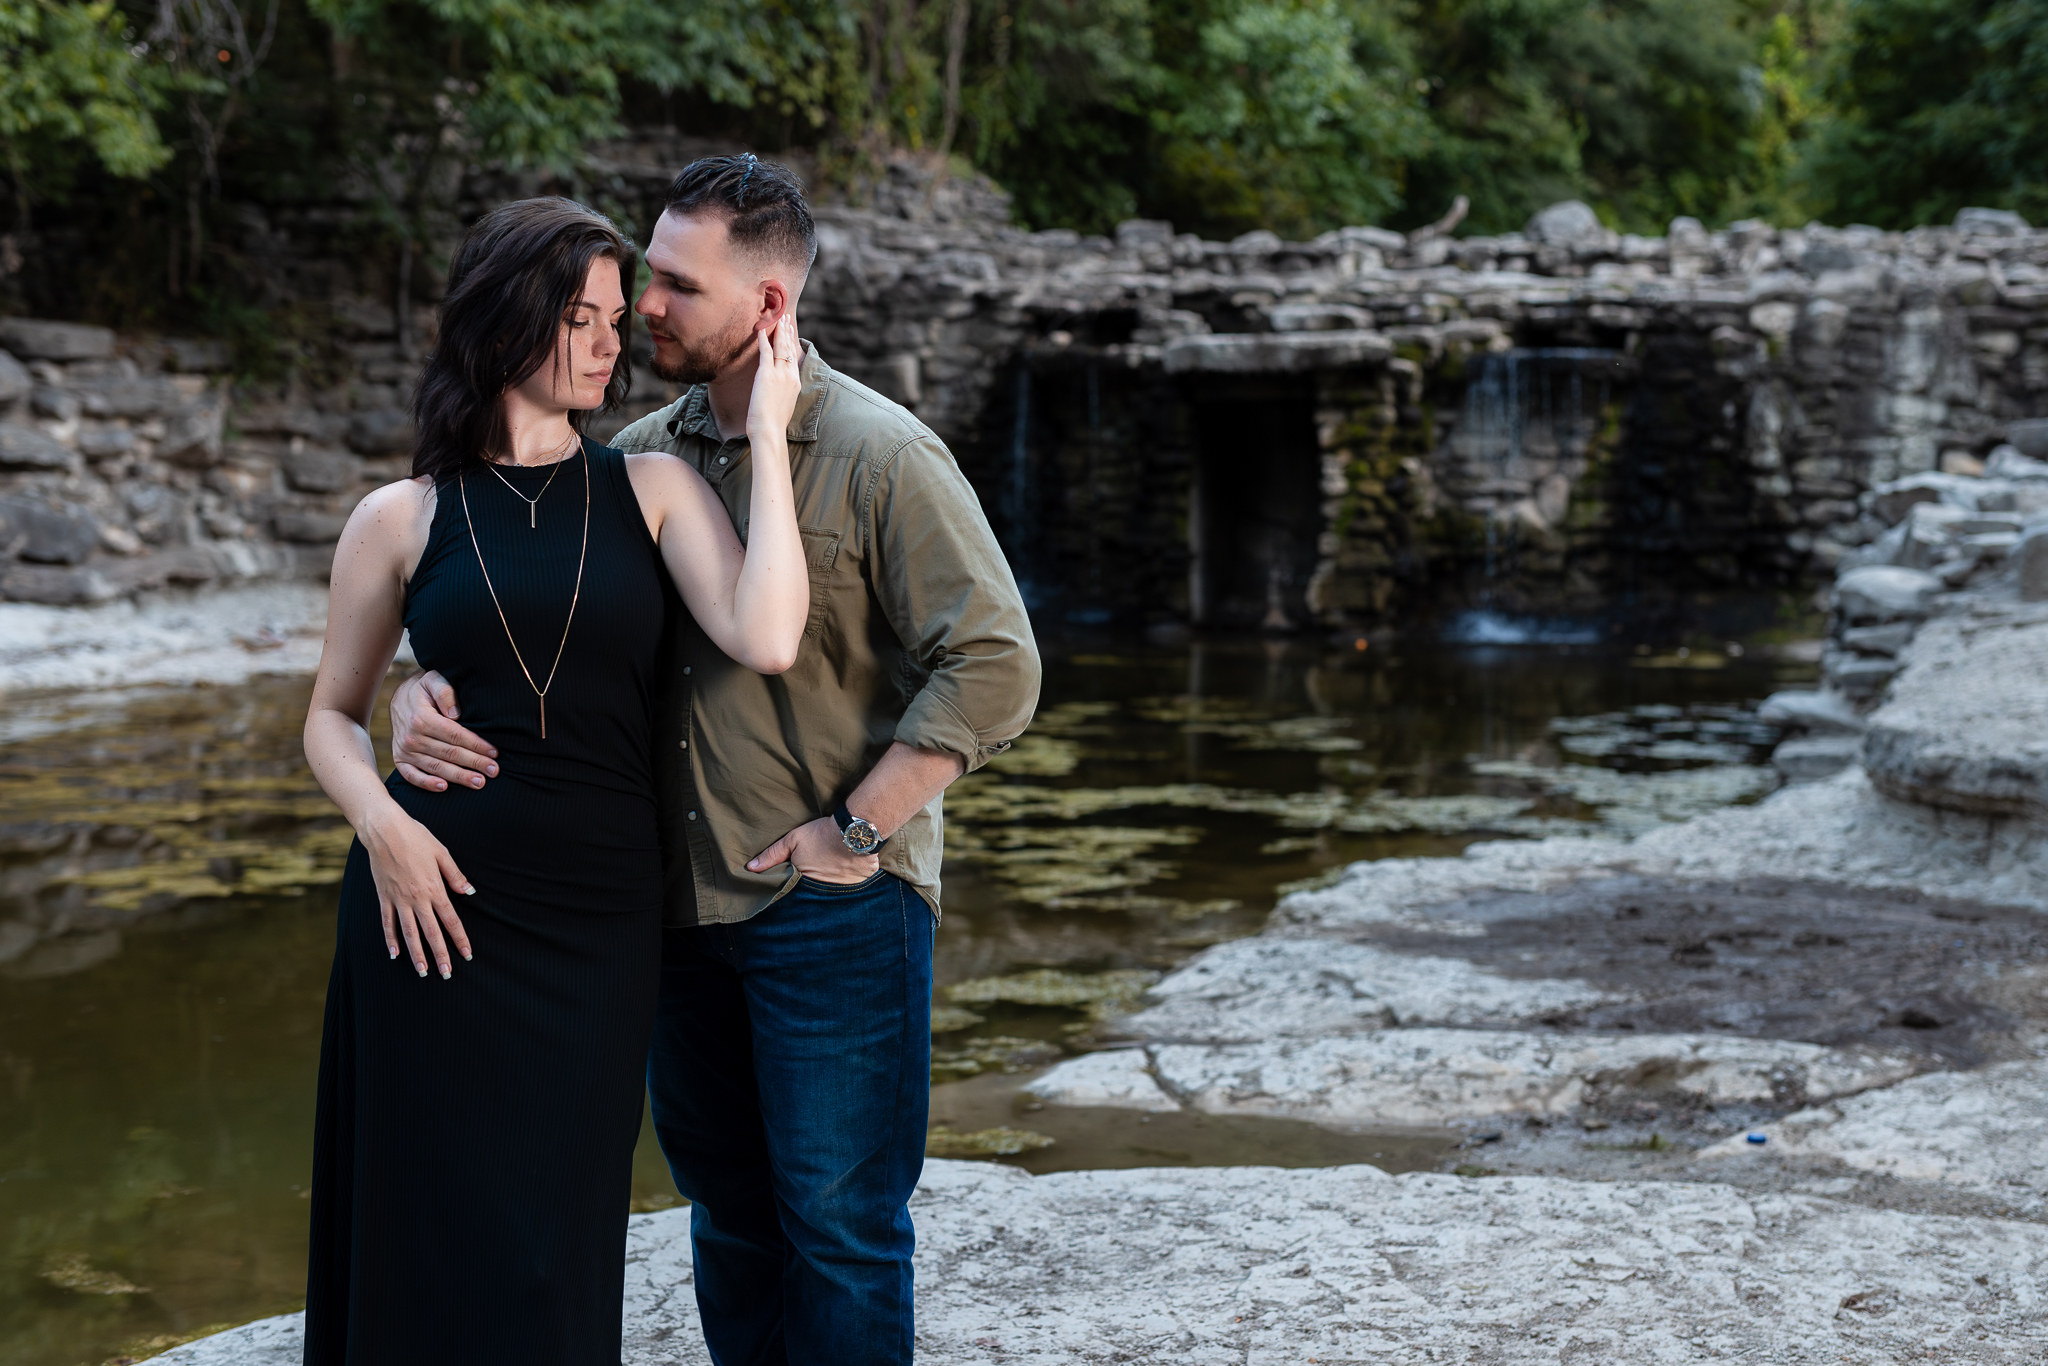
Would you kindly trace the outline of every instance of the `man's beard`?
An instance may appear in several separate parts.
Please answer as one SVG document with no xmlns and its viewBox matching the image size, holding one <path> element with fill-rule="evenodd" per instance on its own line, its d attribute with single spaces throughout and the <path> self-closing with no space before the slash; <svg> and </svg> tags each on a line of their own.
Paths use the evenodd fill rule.
<svg viewBox="0 0 2048 1366">
<path fill-rule="evenodd" d="M 742 323 L 736 323 L 734 327 L 720 335 L 691 346 L 671 336 L 671 341 L 682 349 L 680 358 L 672 363 L 663 363 L 658 350 L 651 368 L 656 376 L 665 381 L 690 385 L 710 383 L 755 345 L 754 332 Z"/>
</svg>

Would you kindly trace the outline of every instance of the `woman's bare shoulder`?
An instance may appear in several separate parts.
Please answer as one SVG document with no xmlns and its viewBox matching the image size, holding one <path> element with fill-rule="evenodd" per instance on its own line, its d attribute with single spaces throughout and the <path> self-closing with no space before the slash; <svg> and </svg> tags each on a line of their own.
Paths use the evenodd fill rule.
<svg viewBox="0 0 2048 1366">
<path fill-rule="evenodd" d="M 359 549 L 400 551 L 422 545 L 431 525 L 436 502 L 435 484 L 427 477 L 414 477 L 381 486 L 363 497 L 352 512 L 343 535 L 344 542 L 353 542 Z"/>
</svg>

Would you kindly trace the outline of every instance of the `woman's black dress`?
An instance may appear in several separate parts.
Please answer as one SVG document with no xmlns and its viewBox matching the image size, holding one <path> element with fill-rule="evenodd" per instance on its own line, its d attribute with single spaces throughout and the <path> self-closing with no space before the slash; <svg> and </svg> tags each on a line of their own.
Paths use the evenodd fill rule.
<svg viewBox="0 0 2048 1366">
<path fill-rule="evenodd" d="M 473 943 L 473 962 L 454 957 L 453 980 L 417 976 L 408 952 L 388 958 L 368 859 L 360 843 L 351 848 L 344 876 L 320 1070 L 305 1357 L 306 1366 L 522 1366 L 615 1366 L 619 1362 L 625 1225 L 659 968 L 661 883 L 650 741 L 652 685 L 659 640 L 675 598 L 617 451 L 590 442 L 560 466 L 533 514 L 498 476 L 533 498 L 550 475 L 547 468 L 470 469 L 466 500 L 498 600 L 537 683 L 544 682 L 570 607 L 589 483 L 589 559 L 540 738 L 540 707 L 515 658 L 481 572 L 456 482 L 440 487 L 429 542 L 409 586 L 404 618 L 417 658 L 455 685 L 463 723 L 498 747 L 501 773 L 479 790 L 421 791 L 392 776 L 391 794 L 444 843 L 477 892 L 453 900 Z"/>
</svg>

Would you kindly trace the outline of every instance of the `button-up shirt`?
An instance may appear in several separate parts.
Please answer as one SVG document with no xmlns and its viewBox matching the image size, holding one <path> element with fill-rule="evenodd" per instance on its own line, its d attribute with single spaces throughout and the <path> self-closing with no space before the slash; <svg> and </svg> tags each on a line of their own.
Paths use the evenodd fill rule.
<svg viewBox="0 0 2048 1366">
<path fill-rule="evenodd" d="M 976 496 L 942 442 L 905 409 L 833 370 L 806 344 L 801 391 L 787 431 L 798 522 L 806 554 L 812 604 L 795 665 L 781 676 L 762 676 L 726 657 L 684 612 L 671 636 L 654 729 L 666 884 L 665 920 L 675 926 L 737 922 L 760 912 L 797 884 L 790 866 L 752 874 L 745 863 L 794 828 L 835 811 L 894 741 L 958 756 L 975 770 L 1022 733 L 1037 704 L 1041 667 L 1024 603 Z M 751 488 L 750 444 L 721 436 L 704 385 L 622 431 L 613 443 L 626 452 L 667 451 L 690 463 L 716 491 L 744 541 Z M 943 798 L 935 798 L 882 846 L 880 866 L 909 883 L 938 911 Z"/>
</svg>

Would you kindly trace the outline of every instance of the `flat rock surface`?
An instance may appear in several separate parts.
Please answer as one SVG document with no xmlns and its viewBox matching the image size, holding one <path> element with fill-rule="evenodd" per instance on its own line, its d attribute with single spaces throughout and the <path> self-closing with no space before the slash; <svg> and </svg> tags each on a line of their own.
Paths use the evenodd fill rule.
<svg viewBox="0 0 2048 1366">
<path fill-rule="evenodd" d="M 2005 1197 L 2037 1209 L 2048 1199 L 2048 1061 L 2031 1059 L 1993 1065 L 1978 1072 L 1929 1074 L 1877 1093 L 1853 1097 L 1795 1113 L 1761 1129 L 1769 1141 L 1759 1147 L 1740 1136 L 1705 1150 L 1700 1156 L 1750 1164 L 1819 1158 L 1909 1181 L 1938 1182 Z"/>
<path fill-rule="evenodd" d="M 1870 718 L 1863 759 L 1873 785 L 1888 795 L 1953 810 L 2037 817 L 2048 812 L 2048 690 L 2039 685 L 2048 674 L 2048 630 L 1992 615 L 1942 618 L 1926 624 L 1909 649 L 1908 665 L 1894 681 L 1886 704 Z"/>
<path fill-rule="evenodd" d="M 1396 1029 L 1363 1036 L 1222 1046 L 1164 1045 L 1151 1050 L 1155 1073 L 1164 1091 L 1207 1113 L 1268 1115 L 1333 1124 L 1428 1126 L 1508 1116 L 1558 1117 L 1573 1112 L 1592 1092 L 1680 1093 L 1710 1105 L 1835 1096 L 1897 1081 L 1916 1070 L 1905 1057 L 1777 1040 L 1700 1035 L 1595 1035 L 1448 1029 Z M 1041 1096 L 1053 1101 L 1059 1068 L 1042 1078 Z"/>
<path fill-rule="evenodd" d="M 1123 1022 L 1128 1031 L 1146 1038 L 1221 1043 L 1352 1033 L 1398 1025 L 1430 1024 L 1477 1025 L 1585 1009 L 1611 1000 L 1614 994 L 1583 982 L 1501 977 L 1458 957 L 1397 953 L 1368 945 L 1260 937 L 1218 945 L 1152 988 L 1150 998 L 1159 1003 Z"/>
<path fill-rule="evenodd" d="M 311 673 L 317 666 L 326 617 L 326 589 L 314 584 L 275 583 L 86 608 L 61 608 L 0 602 L 0 691 L 237 683 L 260 674 Z"/>
<path fill-rule="evenodd" d="M 2048 1228 L 2021 1223 L 1876 1211 L 1804 1195 L 1748 1195 L 1724 1185 L 1387 1175 L 1374 1168 L 1129 1170 L 1037 1176 L 981 1164 L 932 1162 L 913 1206 L 920 1232 L 918 1360 L 932 1366 L 1021 1361 L 1266 1366 L 1304 1362 L 1687 1363 L 1718 1359 L 1789 1363 L 2038 1362 L 2048 1348 L 2040 1287 L 2048 1267 Z M 700 1366 L 708 1360 L 697 1331 L 684 1210 L 634 1218 L 630 1236 L 624 1361 L 630 1366 Z M 298 1316 L 250 1325 L 167 1353 L 165 1366 L 286 1366 L 298 1362 Z"/>
</svg>

